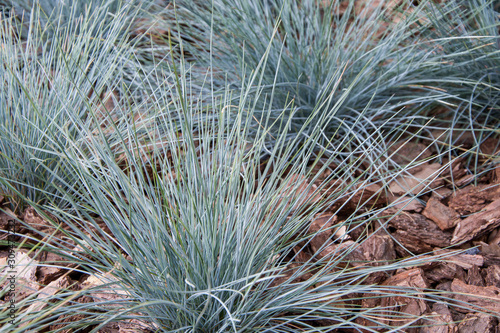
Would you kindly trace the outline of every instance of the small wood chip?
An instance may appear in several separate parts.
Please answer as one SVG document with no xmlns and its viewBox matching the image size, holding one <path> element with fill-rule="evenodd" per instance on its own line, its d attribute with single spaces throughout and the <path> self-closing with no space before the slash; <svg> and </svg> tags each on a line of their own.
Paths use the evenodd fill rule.
<svg viewBox="0 0 500 333">
<path fill-rule="evenodd" d="M 453 190 L 450 189 L 446 187 L 443 187 L 433 190 L 432 195 L 432 197 L 440 201 L 448 197 L 453 194 Z"/>
<path fill-rule="evenodd" d="M 390 323 L 394 326 L 399 326 L 407 322 L 407 323 L 414 322 L 416 318 L 422 316 L 428 309 L 426 302 L 422 299 L 418 298 L 413 298 L 402 296 L 394 296 L 392 297 L 384 297 L 381 303 L 381 307 L 389 307 L 399 305 L 399 311 L 402 317 L 395 320 Z M 429 284 L 423 273 L 422 269 L 418 268 L 405 271 L 393 276 L 385 281 L 383 285 L 391 286 L 408 287 L 419 289 L 429 288 Z M 418 332 L 418 329 L 413 328 L 408 330 L 408 332 Z M 404 314 L 410 315 L 410 319 L 404 320 Z M 420 320 L 413 325 L 421 325 Z"/>
<path fill-rule="evenodd" d="M 311 249 L 316 253 L 324 244 L 328 242 L 333 235 L 333 227 L 337 220 L 337 216 L 328 215 L 324 215 L 315 218 L 311 223 L 308 230 L 308 234 L 316 234 L 310 241 Z"/>
<path fill-rule="evenodd" d="M 500 186 L 484 185 L 475 186 L 470 185 L 456 192 L 450 199 L 448 206 L 462 215 L 467 215 L 478 212 L 493 201 L 500 198 Z"/>
<path fill-rule="evenodd" d="M 387 198 L 381 186 L 377 184 L 373 183 L 368 185 L 359 186 L 356 190 L 353 197 L 349 200 L 348 207 L 351 209 L 358 209 L 366 206 L 370 207 L 375 206 L 379 206 L 387 203 Z"/>
<path fill-rule="evenodd" d="M 479 242 L 481 254 L 483 255 L 485 263 L 486 266 L 499 265 L 500 265 L 500 245 L 494 242 L 489 244 L 483 242 Z"/>
<path fill-rule="evenodd" d="M 447 305 L 439 303 L 434 303 L 432 307 L 432 312 L 426 315 L 419 333 L 456 333 L 456 326 L 453 322 L 453 319 L 450 311 Z"/>
<path fill-rule="evenodd" d="M 492 316 L 486 314 L 478 313 L 468 313 L 462 321 L 458 326 L 458 333 L 470 333 L 475 332 L 473 333 L 486 332 L 497 332 L 498 326 L 497 328 L 498 320 Z"/>
<path fill-rule="evenodd" d="M 495 182 L 498 184 L 500 184 L 500 166 L 497 166 L 494 171 L 495 177 Z"/>
<path fill-rule="evenodd" d="M 38 257 L 42 265 L 38 266 L 36 274 L 38 278 L 38 282 L 45 285 L 56 279 L 61 276 L 68 271 L 68 269 L 76 267 L 76 264 L 71 264 L 69 261 L 65 260 L 60 256 L 50 252 L 44 252 Z M 69 267 L 71 268 L 64 268 L 64 266 Z"/>
<path fill-rule="evenodd" d="M 456 180 L 455 179 L 454 186 L 457 187 L 461 187 L 469 184 L 474 181 L 474 180 L 476 177 L 477 176 L 473 175 L 468 174 L 461 177 Z"/>
<path fill-rule="evenodd" d="M 424 209 L 424 205 L 415 197 L 403 196 L 397 196 L 390 193 L 387 197 L 390 204 L 390 211 L 396 212 L 397 210 L 406 211 L 420 212 Z"/>
<path fill-rule="evenodd" d="M 418 161 L 422 161 L 429 158 L 432 154 L 428 148 L 429 147 L 421 143 L 416 143 L 409 141 L 403 140 L 405 141 L 399 141 L 390 147 L 388 151 L 391 155 L 391 159 L 397 164 L 402 166 L 410 163 L 414 163 Z"/>
<path fill-rule="evenodd" d="M 456 264 L 452 263 L 443 262 L 438 264 L 430 269 L 426 270 L 425 274 L 426 278 L 432 281 L 437 282 L 452 280 L 457 277 L 464 274 L 463 269 Z"/>
<path fill-rule="evenodd" d="M 471 307 L 482 311 L 489 310 L 496 314 L 500 313 L 500 288 L 491 286 L 485 287 L 470 285 L 458 279 L 453 279 L 451 286 L 451 290 L 456 294 L 452 294 L 452 297 L 463 305 L 467 304 L 467 309 L 463 309 L 457 306 L 456 310 L 462 312 L 469 312 Z"/>
<path fill-rule="evenodd" d="M 456 227 L 450 244 L 456 244 L 469 241 L 494 229 L 500 225 L 500 198 L 485 207 L 485 211 L 474 214 L 459 222 Z"/>
<path fill-rule="evenodd" d="M 290 204 L 294 206 L 290 209 L 293 211 L 304 209 L 304 206 L 310 205 L 320 200 L 321 196 L 319 192 L 316 185 L 309 183 L 306 177 L 301 175 L 295 174 L 288 177 L 282 186 L 280 193 L 280 198 L 276 205 L 277 207 L 284 202 L 286 203 L 284 207 L 289 208 Z"/>
<path fill-rule="evenodd" d="M 485 283 L 483 278 L 481 275 L 480 268 L 477 266 L 472 266 L 471 269 L 467 270 L 467 275 L 465 281 L 467 284 L 472 285 L 483 287 L 485 286 Z"/>
<path fill-rule="evenodd" d="M 396 259 L 396 254 L 393 239 L 388 235 L 379 235 L 375 234 L 369 236 L 366 240 L 361 243 L 359 249 L 363 254 L 367 262 L 371 265 L 377 266 L 390 264 L 394 260 Z"/>
<path fill-rule="evenodd" d="M 498 265 L 492 265 L 483 270 L 485 285 L 486 286 L 491 286 L 495 287 L 500 288 L 500 266 Z"/>
<path fill-rule="evenodd" d="M 491 232 L 487 240 L 489 245 L 495 245 L 500 246 L 500 228 L 497 228 Z M 500 252 L 499 253 L 500 255 Z"/>
<path fill-rule="evenodd" d="M 71 280 L 68 276 L 68 274 L 66 274 L 56 279 L 58 280 L 53 281 L 39 291 L 35 302 L 29 306 L 25 313 L 28 314 L 33 312 L 37 312 L 43 309 L 48 304 L 47 299 L 59 292 L 68 288 L 71 284 Z"/>
<path fill-rule="evenodd" d="M 116 301 L 116 306 L 120 306 L 120 301 L 128 297 L 129 295 L 119 284 L 116 278 L 112 274 L 111 272 L 108 272 L 104 274 L 94 274 L 89 276 L 82 284 L 82 288 L 87 289 L 97 288 L 94 292 L 89 292 L 89 296 L 93 298 L 94 302 L 98 303 L 103 302 L 107 302 L 106 307 L 115 306 L 114 304 L 110 305 L 111 302 Z M 100 306 L 99 304 L 96 305 Z"/>
<path fill-rule="evenodd" d="M 460 220 L 460 215 L 454 210 L 446 206 L 439 201 L 435 198 L 431 197 L 431 199 L 427 203 L 426 207 L 422 213 L 426 217 L 431 220 L 435 222 L 441 230 L 446 230 L 452 228 L 456 226 Z"/>
<path fill-rule="evenodd" d="M 473 254 L 475 255 L 467 254 L 456 254 L 445 258 L 444 260 L 448 263 L 452 263 L 457 265 L 467 270 L 473 268 L 474 266 L 481 267 L 484 265 L 484 259 L 482 255 Z M 455 251 L 450 250 L 441 249 L 433 252 L 437 255 L 441 255 Z"/>
<path fill-rule="evenodd" d="M 396 229 L 392 234 L 397 240 L 401 244 L 410 251 L 416 253 L 423 253 L 432 251 L 436 247 L 446 247 L 450 245 L 451 233 L 449 232 L 443 231 L 437 227 L 437 225 L 420 214 L 403 213 L 393 217 L 388 223 L 390 226 Z M 398 245 L 397 245 L 396 249 L 403 254 L 407 252 Z"/>
<path fill-rule="evenodd" d="M 417 289 L 418 290 L 429 287 L 429 283 L 424 277 L 422 269 L 414 268 L 397 274 L 384 281 L 382 285 L 394 287 L 394 295 L 388 295 L 373 293 L 365 293 L 362 297 L 362 308 L 370 308 L 379 307 L 388 311 L 384 312 L 378 312 L 376 316 L 363 316 L 357 319 L 356 323 L 374 328 L 378 326 L 380 327 L 382 323 L 396 327 L 400 327 L 407 323 L 413 323 L 413 325 L 421 325 L 420 320 L 415 320 L 428 311 L 426 303 L 423 299 L 411 297 L 405 297 L 403 291 L 400 297 L 396 291 L 398 287 Z M 397 311 L 399 317 L 395 320 L 391 320 L 394 316 Z M 411 328 L 408 332 L 418 332 L 418 329 Z"/>
<path fill-rule="evenodd" d="M 425 164 L 420 171 L 412 175 L 401 175 L 389 184 L 389 189 L 392 194 L 403 195 L 410 193 L 416 195 L 420 194 L 421 191 L 437 188 L 443 184 L 443 180 L 438 177 L 440 175 L 442 166 L 439 164 L 436 163 L 432 164 Z"/>
<path fill-rule="evenodd" d="M 384 281 L 383 285 L 394 286 L 399 286 L 412 287 L 421 289 L 429 287 L 429 284 L 426 278 L 425 278 L 423 270 L 420 268 L 415 268 L 413 269 L 406 270 L 395 275 Z"/>
<path fill-rule="evenodd" d="M 23 225 L 14 219 L 12 215 L 10 215 L 5 212 L 0 212 L 0 230 L 8 231 L 4 233 L 0 233 L 0 240 L 7 240 L 10 234 L 9 240 L 13 242 L 18 242 L 22 234 L 26 232 L 26 230 Z"/>
</svg>

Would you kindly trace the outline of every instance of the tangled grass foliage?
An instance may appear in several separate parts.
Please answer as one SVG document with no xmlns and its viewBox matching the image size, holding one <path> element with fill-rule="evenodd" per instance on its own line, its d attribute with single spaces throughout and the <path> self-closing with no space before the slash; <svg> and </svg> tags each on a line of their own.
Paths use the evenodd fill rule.
<svg viewBox="0 0 500 333">
<path fill-rule="evenodd" d="M 242 90 L 239 105 L 233 105 L 231 91 L 208 108 L 214 115 L 211 122 L 199 122 L 207 110 L 200 95 L 199 100 L 188 99 L 189 82 L 182 66 L 172 69 L 174 84 L 163 87 L 176 92 L 158 92 L 155 105 L 156 114 L 168 131 L 155 143 L 156 151 L 148 155 L 132 134 L 123 144 L 129 163 L 126 168 L 116 162 L 112 149 L 107 144 L 96 144 L 91 152 L 72 146 L 60 159 L 67 159 L 81 183 L 79 190 L 66 195 L 73 198 L 74 213 L 55 208 L 49 209 L 50 214 L 72 228 L 64 236 L 72 241 L 52 236 L 48 249 L 78 262 L 81 271 L 107 277 L 109 282 L 99 287 L 67 293 L 74 298 L 85 295 L 104 297 L 102 302 L 84 304 L 64 299 L 60 293 L 51 309 L 27 314 L 21 321 L 39 327 L 59 324 L 65 314 L 84 313 L 85 319 L 70 321 L 66 328 L 93 327 L 93 331 L 113 320 L 132 318 L 140 319 L 153 329 L 168 332 L 251 332 L 255 331 L 288 332 L 312 329 L 325 332 L 335 328 L 370 328 L 355 321 L 362 316 L 391 330 L 384 319 L 396 309 L 362 309 L 349 303 L 361 294 L 373 294 L 379 297 L 391 297 L 402 292 L 412 297 L 420 297 L 414 290 L 361 284 L 370 274 L 421 264 L 423 259 L 387 263 L 380 266 L 345 268 L 346 257 L 355 246 L 347 246 L 322 257 L 318 253 L 303 263 L 299 259 L 307 244 L 322 231 L 309 232 L 309 224 L 330 207 L 339 197 L 352 194 L 365 184 L 361 181 L 349 183 L 340 191 L 313 204 L 307 190 L 312 188 L 306 179 L 317 179 L 314 167 L 326 168 L 344 147 L 330 146 L 331 153 L 317 151 L 317 142 L 329 117 L 313 131 L 309 140 L 286 140 L 289 118 L 282 123 L 283 136 L 278 139 L 263 167 L 261 153 L 269 132 L 265 127 L 253 129 L 254 103 L 249 92 Z M 334 173 L 334 177 L 346 177 L 356 165 L 348 162 Z M 360 222 L 353 216 L 330 227 L 337 229 Z M 364 217 L 364 227 L 376 220 L 376 211 Z M 409 315 L 405 324 L 410 326 L 420 318 Z M 117 290 L 122 297 L 109 301 L 102 295 L 116 295 Z M 109 230 L 107 234 L 98 224 L 101 219 Z M 336 243 L 342 244 L 344 236 L 337 236 Z M 88 131 L 82 122 L 77 128 Z M 103 133 L 99 139 L 105 143 L 107 139 Z M 75 243 L 81 251 L 75 255 Z M 315 191 L 318 196 L 325 184 Z M 182 113 L 182 117 L 171 117 L 176 113 Z M 259 119 L 265 125 L 270 119 Z M 258 80 L 258 71 L 251 79 Z M 311 121 L 322 115 L 314 114 Z"/>
<path fill-rule="evenodd" d="M 438 127 L 451 129 L 438 140 L 452 146 L 460 146 L 466 137 L 472 136 L 474 144 L 470 148 L 472 153 L 466 156 L 472 168 L 479 170 L 488 168 L 496 157 L 490 154 L 498 153 L 500 146 L 492 147 L 492 152 L 482 151 L 481 144 L 491 137 L 497 137 L 500 123 L 500 20 L 498 2 L 482 0 L 467 1 L 447 1 L 444 5 L 427 4 L 426 10 L 419 20 L 419 24 L 415 31 L 416 39 L 420 41 L 421 47 L 431 48 L 435 63 L 440 65 L 429 69 L 421 79 L 422 86 L 446 92 L 450 98 L 436 101 L 441 104 L 440 114 L 431 114 L 437 118 L 434 126 L 429 127 L 427 131 L 435 131 Z"/>
<path fill-rule="evenodd" d="M 124 121 L 127 112 L 122 108 L 104 106 L 109 103 L 118 104 L 112 91 L 129 92 L 131 83 L 125 79 L 124 68 L 130 68 L 131 48 L 124 33 L 128 28 L 127 18 L 131 11 L 127 8 L 115 13 L 114 20 L 103 21 L 99 19 L 109 14 L 109 8 L 104 7 L 75 16 L 78 11 L 74 10 L 62 19 L 43 20 L 47 15 L 38 7 L 34 7 L 29 16 L 31 21 L 17 21 L 16 17 L 5 18 L 1 22 L 0 36 L 2 45 L 0 53 L 1 60 L 0 119 L 0 174 L 2 191 L 13 204 L 22 207 L 24 198 L 36 203 L 46 202 L 48 198 L 59 205 L 64 205 L 65 200 L 59 190 L 77 187 L 75 176 L 70 173 L 57 155 L 73 144 L 83 145 L 88 139 L 81 136 L 75 125 L 75 120 L 84 120 L 94 124 L 96 130 L 113 120 L 118 124 Z"/>
<path fill-rule="evenodd" d="M 324 129 L 328 139 L 335 134 L 341 139 L 346 135 L 355 134 L 350 150 L 360 147 L 367 151 L 373 150 L 373 160 L 388 147 L 373 148 L 377 145 L 371 138 L 373 133 L 380 131 L 392 131 L 395 139 L 410 125 L 412 133 L 425 132 L 423 136 L 446 142 L 446 146 L 460 146 L 464 132 L 475 134 L 476 144 L 495 134 L 499 124 L 498 89 L 498 11 L 490 0 L 480 0 L 467 3 L 460 1 L 448 1 L 444 4 L 437 4 L 431 1 L 421 1 L 416 5 L 409 1 L 395 2 L 367 1 L 359 2 L 334 0 L 320 3 L 314 0 L 294 1 L 289 0 L 252 2 L 236 0 L 216 0 L 210 5 L 196 1 L 176 1 L 159 24 L 178 33 L 177 38 L 195 66 L 214 69 L 212 85 L 223 88 L 227 84 L 240 88 L 244 82 L 241 78 L 250 74 L 271 42 L 269 57 L 264 74 L 258 84 L 265 89 L 258 100 L 257 112 L 269 113 L 266 103 L 272 103 L 271 117 L 275 119 L 285 116 L 291 118 L 289 136 L 308 137 L 309 129 L 302 126 L 316 108 L 321 108 L 331 115 L 330 126 Z M 477 144 L 467 158 L 477 166 Z M 281 134 L 277 126 L 269 138 L 269 146 L 273 145 L 272 138 Z M 353 86 L 348 96 L 344 94 L 348 86 Z M 454 151 L 454 157 L 464 153 Z M 337 112 L 329 112 L 335 106 Z"/>
<path fill-rule="evenodd" d="M 39 308 L 38 292 L 19 303 L 18 326 L 3 326 L 15 333 L 32 329 L 51 331 L 97 331 L 111 321 L 137 319 L 156 332 L 327 332 L 336 329 L 396 331 L 421 325 L 418 317 L 401 313 L 397 307 L 361 308 L 358 297 L 388 298 L 403 295 L 410 298 L 449 302 L 451 294 L 397 287 L 363 284 L 372 275 L 444 259 L 439 257 L 417 257 L 361 266 L 348 266 L 349 255 L 369 237 L 350 245 L 340 232 L 313 253 L 305 253 L 324 230 L 310 231 L 308 226 L 325 212 L 334 215 L 342 208 L 335 205 L 376 183 L 383 186 L 415 165 L 399 166 L 391 160 L 390 145 L 399 140 L 421 139 L 438 147 L 437 155 L 452 161 L 460 152 L 456 132 L 473 134 L 477 143 L 468 152 L 478 171 L 480 142 L 498 131 L 498 20 L 491 1 L 477 0 L 477 6 L 463 7 L 463 2 L 403 4 L 398 9 L 369 1 L 361 9 L 350 0 L 347 7 L 334 0 L 325 5 L 313 0 L 254 1 L 214 0 L 211 4 L 182 0 L 158 13 L 118 6 L 82 7 L 80 1 L 65 15 L 62 8 L 46 15 L 42 2 L 31 11 L 29 25 L 13 16 L 1 19 L 0 172 L 1 191 L 14 206 L 31 205 L 53 225 L 53 230 L 31 230 L 40 237 L 30 237 L 30 246 L 57 254 L 76 265 L 72 274 L 88 275 L 103 282 L 79 289 L 71 286 L 45 299 Z M 150 19 L 171 32 L 160 48 L 152 39 L 148 51 L 137 50 L 148 34 L 130 38 L 131 19 Z M 333 230 L 384 227 L 380 209 L 360 209 L 329 227 Z M 332 165 L 337 165 L 323 183 L 319 176 Z M 495 156 L 489 156 L 483 170 L 494 165 Z M 113 92 L 112 107 L 106 106 L 107 92 Z M 97 22 L 99 17 L 108 17 L 107 23 Z M 340 187 L 332 179 L 346 180 Z M 86 295 L 95 302 L 81 302 Z M 322 252 L 333 243 L 335 250 Z M 396 15 L 398 22 L 385 22 Z"/>
</svg>

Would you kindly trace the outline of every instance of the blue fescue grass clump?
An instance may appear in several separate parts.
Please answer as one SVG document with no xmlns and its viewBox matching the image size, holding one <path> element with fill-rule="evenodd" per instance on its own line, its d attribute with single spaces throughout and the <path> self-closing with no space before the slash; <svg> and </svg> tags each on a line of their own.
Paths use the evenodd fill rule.
<svg viewBox="0 0 500 333">
<path fill-rule="evenodd" d="M 291 119 L 291 134 L 308 135 L 302 125 L 315 108 L 321 107 L 326 113 L 336 105 L 347 88 L 355 82 L 350 94 L 342 100 L 337 112 L 332 114 L 331 127 L 326 129 L 329 136 L 336 132 L 339 124 L 345 123 L 347 127 L 354 125 L 360 115 L 365 118 L 364 125 L 376 127 L 406 106 L 413 104 L 420 106 L 441 95 L 418 94 L 410 85 L 416 72 L 427 66 L 426 52 L 404 42 L 410 36 L 409 27 L 416 15 L 411 13 L 397 24 L 388 21 L 391 16 L 402 16 L 401 12 L 411 9 L 410 5 L 393 8 L 385 7 L 383 3 L 366 2 L 364 6 L 352 2 L 331 1 L 320 4 L 312 0 L 301 1 L 253 2 L 234 0 L 219 0 L 210 6 L 193 1 L 178 1 L 172 10 L 176 22 L 166 21 L 167 26 L 180 29 L 179 39 L 192 42 L 184 42 L 184 49 L 194 54 L 194 63 L 214 69 L 214 85 L 222 86 L 227 82 L 235 86 L 240 86 L 242 73 L 248 76 L 260 60 L 270 41 L 269 60 L 259 83 L 267 89 L 261 96 L 261 104 L 272 103 L 271 115 L 275 119 L 281 117 L 283 112 Z M 281 109 L 292 100 L 295 112 Z M 268 112 L 266 107 L 261 112 Z M 196 24 L 188 24 L 192 20 Z"/>
<path fill-rule="evenodd" d="M 174 84 L 161 86 L 150 111 L 163 123 L 164 135 L 155 141 L 155 154 L 145 156 L 132 130 L 122 145 L 130 163 L 126 169 L 118 163 L 104 133 L 98 135 L 100 143 L 90 151 L 72 145 L 60 158 L 68 160 L 81 185 L 77 191 L 67 190 L 68 197 L 73 198 L 74 210 L 49 209 L 51 216 L 63 220 L 71 229 L 64 238 L 52 237 L 47 249 L 68 257 L 71 252 L 85 274 L 108 274 L 109 284 L 66 294 L 71 297 L 122 293 L 119 299 L 82 304 L 56 296 L 52 306 L 39 312 L 26 313 L 19 319 L 27 325 L 41 327 L 58 324 L 67 314 L 84 313 L 86 318 L 69 322 L 66 329 L 92 328 L 96 331 L 108 322 L 133 318 L 141 320 L 154 330 L 165 332 L 251 332 L 255 331 L 288 332 L 312 329 L 323 332 L 338 328 L 367 328 L 357 318 L 383 319 L 395 309 L 361 309 L 349 303 L 363 293 L 389 297 L 409 289 L 363 285 L 362 281 L 371 274 L 424 263 L 418 258 L 410 262 L 388 262 L 384 265 L 349 268 L 342 264 L 354 246 L 320 255 L 327 243 L 307 260 L 299 259 L 310 240 L 324 230 L 308 232 L 309 224 L 320 214 L 326 212 L 340 196 L 349 195 L 367 184 L 362 181 L 349 182 L 334 195 L 313 201 L 328 184 L 322 185 L 310 196 L 313 181 L 320 177 L 313 170 L 324 171 L 346 146 L 328 145 L 329 152 L 317 150 L 327 118 L 315 112 L 308 121 L 320 118 L 308 140 L 294 139 L 291 145 L 286 134 L 290 119 L 283 120 L 283 134 L 269 153 L 266 164 L 262 165 L 262 151 L 270 130 L 253 128 L 255 109 L 251 92 L 240 91 L 239 105 L 232 104 L 234 91 L 228 89 L 224 97 L 204 106 L 204 97 L 189 98 L 190 82 L 182 65 L 172 68 Z M 335 171 L 335 178 L 348 178 L 355 163 L 347 162 Z M 328 227 L 337 229 L 355 222 L 356 216 Z M 209 108 L 213 115 L 210 122 L 199 122 Z M 376 221 L 376 212 L 366 215 L 364 224 Z M 110 234 L 98 227 L 99 219 L 109 228 Z M 338 246 L 344 242 L 344 235 L 332 239 Z M 80 123 L 79 128 L 84 133 L 93 130 Z M 419 319 L 410 316 L 406 326 Z M 76 256 L 74 245 L 80 246 L 80 253 Z M 248 81 L 258 79 L 259 71 Z"/>
<path fill-rule="evenodd" d="M 33 202 L 40 203 L 54 196 L 63 201 L 58 188 L 77 187 L 74 176 L 68 172 L 56 153 L 63 151 L 73 144 L 81 144 L 83 140 L 75 126 L 74 119 L 91 121 L 98 129 L 114 110 L 105 110 L 103 103 L 104 94 L 123 84 L 120 78 L 121 69 L 129 51 L 122 35 L 124 25 L 119 19 L 124 17 L 117 12 L 117 18 L 107 24 L 98 21 L 99 13 L 89 11 L 64 23 L 56 20 L 46 24 L 40 23 L 41 11 L 36 7 L 31 11 L 31 21 L 19 23 L 13 17 L 2 19 L 0 37 L 2 45 L 0 74 L 1 78 L 0 95 L 0 177 L 2 181 L 2 192 L 14 203 L 19 204 L 26 198 Z M 103 109 L 99 116 L 91 117 L 97 107 Z M 22 31 L 27 31 L 28 39 L 22 38 Z"/>
<path fill-rule="evenodd" d="M 444 129 L 447 125 L 451 129 L 439 139 L 447 144 L 458 145 L 463 144 L 467 137 L 472 137 L 472 143 L 464 148 L 471 148 L 474 153 L 468 156 L 469 162 L 476 167 L 481 164 L 481 160 L 491 161 L 495 152 L 498 153 L 499 146 L 487 152 L 480 145 L 490 137 L 497 137 L 500 126 L 500 24 L 499 9 L 495 1 L 476 0 L 467 2 L 459 1 L 448 1 L 442 4 L 427 3 L 415 27 L 415 40 L 420 43 L 420 47 L 431 50 L 434 61 L 437 65 L 431 68 L 421 80 L 426 89 L 433 89 L 445 92 L 449 96 L 444 100 L 437 100 L 442 104 L 438 114 L 433 114 Z"/>
<path fill-rule="evenodd" d="M 60 35 L 60 31 L 68 29 L 74 34 L 85 34 L 101 40 L 109 39 L 114 40 L 121 38 L 128 39 L 130 43 L 128 46 L 133 53 L 132 57 L 124 59 L 121 65 L 120 74 L 124 83 L 128 88 L 127 94 L 137 93 L 136 88 L 141 85 L 139 69 L 135 66 L 135 61 L 143 63 L 140 71 L 147 72 L 153 67 L 151 56 L 152 51 L 150 42 L 145 38 L 148 34 L 154 21 L 154 15 L 157 11 L 161 11 L 161 7 L 154 1 L 122 0 L 100 0 L 90 1 L 86 0 L 64 1 L 39 0 L 35 1 L 27 0 L 0 0 L 0 9 L 15 21 L 17 26 L 16 33 L 25 41 L 30 34 L 30 21 L 35 22 L 44 33 L 36 36 L 49 44 L 52 38 Z M 78 24 L 77 22 L 83 18 L 92 24 Z M 163 46 L 162 51 L 162 58 L 168 53 Z M 121 29 L 116 29 L 117 24 L 121 24 Z M 142 90 L 149 87 L 140 86 Z M 154 49 L 158 52 L 158 46 Z"/>
<path fill-rule="evenodd" d="M 491 129 L 484 129 L 485 122 L 498 124 L 498 14 L 489 0 L 466 3 L 452 1 L 445 4 L 423 1 L 416 5 L 409 1 L 399 3 L 372 1 L 336 1 L 320 2 L 312 0 L 297 1 L 253 2 L 234 0 L 218 0 L 208 4 L 186 0 L 175 2 L 160 25 L 178 32 L 175 36 L 194 66 L 213 69 L 211 84 L 218 88 L 228 84 L 239 88 L 258 63 L 271 40 L 268 63 L 259 83 L 266 90 L 256 99 L 262 113 L 269 112 L 274 120 L 284 116 L 291 118 L 289 136 L 307 137 L 309 129 L 302 126 L 313 110 L 319 107 L 326 113 L 335 106 L 340 105 L 335 113 L 331 114 L 330 126 L 325 128 L 325 136 L 341 138 L 351 130 L 359 134 L 356 145 L 370 138 L 370 134 L 382 128 L 392 132 L 412 119 L 412 132 L 418 132 L 427 127 L 441 132 L 453 130 L 473 132 L 485 130 L 483 138 L 493 135 Z M 448 133 L 438 139 L 455 146 L 461 145 L 456 135 Z M 279 127 L 275 127 L 268 141 L 279 135 Z M 351 86 L 348 96 L 343 93 Z M 266 104 L 274 105 L 270 111 Z"/>
<path fill-rule="evenodd" d="M 441 66 L 436 68 L 442 79 L 435 82 L 436 86 L 444 89 L 456 98 L 464 102 L 470 102 L 470 108 L 485 111 L 487 107 L 491 108 L 498 120 L 499 104 L 498 106 L 500 79 L 500 33 L 499 29 L 500 21 L 498 9 L 495 10 L 493 1 L 475 0 L 470 2 L 454 1 L 449 1 L 442 5 L 438 5 L 431 3 L 427 5 L 416 30 L 417 38 L 422 40 L 422 44 L 427 43 L 432 47 L 437 59 L 441 59 Z"/>
<path fill-rule="evenodd" d="M 139 5 L 142 10 L 148 10 L 153 6 L 153 2 L 147 2 L 116 0 L 97 0 L 93 1 L 79 0 L 68 2 L 62 1 L 40 0 L 36 1 L 28 0 L 0 0 L 0 9 L 6 10 L 7 14 L 20 23 L 25 23 L 24 27 L 29 28 L 26 24 L 34 18 L 48 31 L 46 38 L 57 31 L 61 26 L 74 25 L 74 20 L 85 15 L 93 16 L 96 21 L 108 26 L 111 21 L 116 20 L 115 14 L 121 15 L 121 20 L 131 23 L 131 18 L 138 15 L 137 8 Z M 96 26 L 92 32 L 102 36 L 104 31 Z M 29 33 L 28 29 L 19 31 L 23 37 L 27 37 Z M 122 30 L 121 33 L 126 33 L 126 30 Z M 57 25 L 53 24 L 57 22 Z"/>
</svg>

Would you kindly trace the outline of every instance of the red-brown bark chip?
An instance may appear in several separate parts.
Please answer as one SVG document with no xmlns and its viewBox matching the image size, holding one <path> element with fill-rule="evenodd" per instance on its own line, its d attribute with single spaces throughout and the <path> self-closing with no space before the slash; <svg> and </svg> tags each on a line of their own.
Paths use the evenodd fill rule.
<svg viewBox="0 0 500 333">
<path fill-rule="evenodd" d="M 337 221 L 337 217 L 328 214 L 315 218 L 310 224 L 308 232 L 316 235 L 310 240 L 310 244 L 313 251 L 315 253 L 323 247 L 325 243 L 327 243 L 333 235 L 334 230 L 332 229 L 334 225 Z"/>
<path fill-rule="evenodd" d="M 428 309 L 426 302 L 420 298 L 413 298 L 402 296 L 389 297 L 382 298 L 381 305 L 383 307 L 392 307 L 397 305 L 399 309 L 399 313 L 403 316 L 406 314 L 411 316 L 407 319 L 399 318 L 391 322 L 391 325 L 398 326 L 406 322 L 413 322 L 415 318 L 423 315 Z M 407 287 L 421 289 L 428 288 L 429 284 L 423 273 L 422 269 L 416 268 L 395 275 L 385 281 L 382 285 L 393 286 Z M 418 332 L 419 329 L 413 328 L 408 330 L 408 332 Z M 418 320 L 415 325 L 422 324 Z"/>
<path fill-rule="evenodd" d="M 495 318 L 486 314 L 478 313 L 468 313 L 458 326 L 458 333 L 474 333 L 478 332 L 490 333 L 494 333 L 498 332 L 498 320 Z"/>
<path fill-rule="evenodd" d="M 405 195 L 409 193 L 416 195 L 421 194 L 419 193 L 428 189 L 434 189 L 439 187 L 443 184 L 443 180 L 439 176 L 442 171 L 442 166 L 436 162 L 432 164 L 426 164 L 422 165 L 420 170 L 411 175 L 403 174 L 394 179 L 389 185 L 389 189 L 390 193 L 398 195 Z"/>
<path fill-rule="evenodd" d="M 485 287 L 476 286 L 468 284 L 458 279 L 453 279 L 451 286 L 451 291 L 453 291 L 452 297 L 462 305 L 467 307 L 467 309 L 462 309 L 456 306 L 456 310 L 467 313 L 470 312 L 470 308 L 474 308 L 481 311 L 490 311 L 497 314 L 500 313 L 500 288 L 491 286 Z"/>
<path fill-rule="evenodd" d="M 457 244 L 469 241 L 494 229 L 500 225 L 500 199 L 497 199 L 490 204 L 484 207 L 484 211 L 472 215 L 459 222 L 456 227 L 450 244 Z"/>
<path fill-rule="evenodd" d="M 485 286 L 491 286 L 495 287 L 500 288 L 500 266 L 496 265 L 493 265 L 488 267 L 482 271 L 484 278 Z"/>
<path fill-rule="evenodd" d="M 396 229 L 392 234 L 401 245 L 396 246 L 398 253 L 406 252 L 401 246 L 414 253 L 424 253 L 432 251 L 436 247 L 444 248 L 450 245 L 451 236 L 451 232 L 443 231 L 437 227 L 437 225 L 420 214 L 403 213 L 395 216 L 389 220 L 388 225 Z"/>
<path fill-rule="evenodd" d="M 440 303 L 435 303 L 432 307 L 432 312 L 428 313 L 423 321 L 422 326 L 419 333 L 456 333 L 456 326 L 453 322 L 453 319 L 450 311 L 447 305 Z"/>
<path fill-rule="evenodd" d="M 418 161 L 422 161 L 429 158 L 432 154 L 428 148 L 429 147 L 421 143 L 416 143 L 409 141 L 399 141 L 390 147 L 388 151 L 391 155 L 391 159 L 396 163 L 400 165 L 407 165 Z"/>
<path fill-rule="evenodd" d="M 496 185 L 495 186 L 489 185 L 482 185 L 476 186 L 470 185 L 456 192 L 450 199 L 448 206 L 462 215 L 467 215 L 478 212 L 490 203 L 500 198 L 500 186 Z"/>
<path fill-rule="evenodd" d="M 431 198 L 427 203 L 426 207 L 422 213 L 426 217 L 431 220 L 434 221 L 441 230 L 446 230 L 452 228 L 456 226 L 460 220 L 460 215 L 456 211 L 451 208 L 444 205 L 439 200 L 435 198 Z"/>
</svg>

